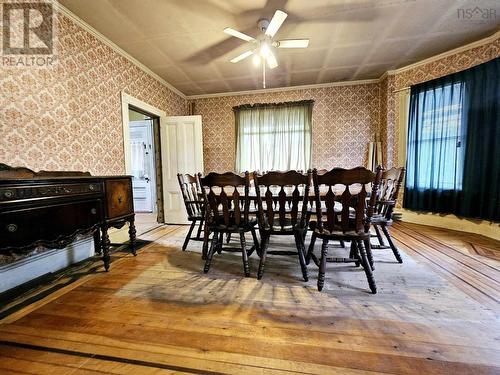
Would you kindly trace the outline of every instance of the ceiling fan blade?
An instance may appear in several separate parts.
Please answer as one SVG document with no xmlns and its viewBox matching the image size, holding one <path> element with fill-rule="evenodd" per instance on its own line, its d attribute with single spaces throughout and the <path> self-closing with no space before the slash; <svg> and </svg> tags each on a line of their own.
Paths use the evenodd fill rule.
<svg viewBox="0 0 500 375">
<path fill-rule="evenodd" d="M 224 31 L 224 33 L 238 38 L 243 40 L 251 42 L 256 40 L 252 37 L 238 31 L 231 28 L 225 28 Z"/>
<path fill-rule="evenodd" d="M 265 32 L 265 34 L 271 37 L 272 39 L 277 32 L 288 15 L 284 12 L 280 10 L 277 10 L 274 15 L 269 24 Z"/>
<path fill-rule="evenodd" d="M 267 57 L 266 56 L 266 61 L 268 65 L 269 68 L 272 69 L 276 68 L 278 65 L 278 63 L 274 54 L 270 51 L 269 52 L 269 53 Z"/>
<path fill-rule="evenodd" d="M 280 48 L 307 48 L 309 43 L 309 39 L 295 39 L 291 40 L 282 40 L 277 42 L 277 47 Z"/>
<path fill-rule="evenodd" d="M 248 57 L 254 53 L 254 50 L 249 50 L 230 60 L 230 62 L 235 63 L 236 63 Z"/>
</svg>

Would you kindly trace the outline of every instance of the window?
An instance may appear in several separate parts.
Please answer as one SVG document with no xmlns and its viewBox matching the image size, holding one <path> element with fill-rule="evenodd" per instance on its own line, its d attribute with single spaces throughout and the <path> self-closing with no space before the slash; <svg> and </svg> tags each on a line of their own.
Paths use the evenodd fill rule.
<svg viewBox="0 0 500 375">
<path fill-rule="evenodd" d="M 500 149 L 499 145 L 500 123 L 500 57 L 490 61 L 459 72 L 411 87 L 410 105 L 408 121 L 407 161 L 407 174 L 404 197 L 404 208 L 443 213 L 451 213 L 459 216 L 496 221 L 500 221 Z"/>
<path fill-rule="evenodd" d="M 461 82 L 427 89 L 419 92 L 413 103 L 417 124 L 415 131 L 408 147 L 414 163 L 418 161 L 418 167 L 413 174 L 408 175 L 408 183 L 421 189 L 462 190 L 462 174 L 464 159 L 462 112 L 463 91 Z"/>
<path fill-rule="evenodd" d="M 312 111 L 313 101 L 303 101 L 272 104 L 265 104 L 245 105 L 233 108 L 235 113 L 236 133 L 236 171 L 240 172 L 247 171 L 293 170 L 306 170 L 310 167 L 311 157 L 311 141 Z"/>
</svg>

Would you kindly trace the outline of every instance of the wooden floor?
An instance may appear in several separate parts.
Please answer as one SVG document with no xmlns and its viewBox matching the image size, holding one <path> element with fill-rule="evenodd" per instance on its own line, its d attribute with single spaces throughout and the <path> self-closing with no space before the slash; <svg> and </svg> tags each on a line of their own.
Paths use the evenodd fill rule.
<svg viewBox="0 0 500 375">
<path fill-rule="evenodd" d="M 138 374 L 178 373 L 289 374 L 293 373 L 338 374 L 386 373 L 397 374 L 500 374 L 500 248 L 499 243 L 480 236 L 409 224 L 395 224 L 393 233 L 403 253 L 404 264 L 395 263 L 391 251 L 378 249 L 375 253 L 378 294 L 370 295 L 363 271 L 348 264 L 329 264 L 325 290 L 320 293 L 316 290 L 317 269 L 311 262 L 309 283 L 302 282 L 297 258 L 269 256 L 263 280 L 255 280 L 258 259 L 254 254 L 251 258 L 252 278 L 244 278 L 239 254 L 224 253 L 215 257 L 208 275 L 201 273 L 200 242 L 191 243 L 186 253 L 180 249 L 187 227 L 161 227 L 146 233 L 142 238 L 153 242 L 142 249 L 136 258 L 116 254 L 109 273 L 100 272 L 84 277 L 43 299 L 4 319 L 0 325 L 0 374 L 68 374 L 121 373 Z M 270 244 L 277 247 L 292 246 L 293 239 L 281 238 Z M 343 250 L 331 249 L 340 254 Z"/>
</svg>

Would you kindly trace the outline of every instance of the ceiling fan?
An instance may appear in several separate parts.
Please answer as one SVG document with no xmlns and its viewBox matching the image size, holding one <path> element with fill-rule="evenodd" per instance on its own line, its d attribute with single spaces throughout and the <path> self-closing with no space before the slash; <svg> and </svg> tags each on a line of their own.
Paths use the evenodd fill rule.
<svg viewBox="0 0 500 375">
<path fill-rule="evenodd" d="M 275 68 L 279 65 L 273 50 L 277 48 L 307 48 L 309 43 L 309 39 L 293 39 L 276 41 L 272 40 L 287 17 L 287 13 L 277 9 L 271 21 L 267 19 L 260 19 L 257 24 L 259 29 L 263 34 L 256 38 L 247 35 L 231 28 L 225 28 L 224 32 L 229 35 L 233 36 L 251 43 L 252 48 L 229 61 L 233 63 L 237 63 L 253 55 L 253 62 L 257 67 L 262 61 L 263 77 L 263 88 L 266 88 L 266 80 L 265 76 L 266 72 L 266 63 L 270 70 Z"/>
</svg>

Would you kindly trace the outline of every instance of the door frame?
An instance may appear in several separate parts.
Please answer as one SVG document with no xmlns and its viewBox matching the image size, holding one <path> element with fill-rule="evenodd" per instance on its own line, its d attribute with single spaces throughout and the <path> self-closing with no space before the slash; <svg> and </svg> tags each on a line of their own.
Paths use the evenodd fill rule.
<svg viewBox="0 0 500 375">
<path fill-rule="evenodd" d="M 130 107 L 133 107 L 156 117 L 158 122 L 158 134 L 160 133 L 162 124 L 166 116 L 166 112 L 159 109 L 143 101 L 132 96 L 124 91 L 121 91 L 122 122 L 123 144 L 124 158 L 125 174 L 130 175 L 131 173 L 131 156 L 130 133 L 130 126 L 129 111 Z M 157 183 L 161 183 L 161 179 L 156 181 L 157 174 L 162 177 L 162 167 L 157 162 L 155 157 L 155 178 L 156 204 L 158 217 L 160 222 L 164 223 L 163 202 L 163 186 L 159 187 Z M 158 150 L 160 161 L 161 159 L 161 149 L 159 146 Z M 155 138 L 155 131 L 153 128 L 153 138 Z M 155 127 L 155 123 L 153 119 L 153 127 Z"/>
<path fill-rule="evenodd" d="M 161 119 L 166 116 L 166 112 L 165 112 L 138 99 L 130 95 L 123 91 L 121 91 L 122 119 L 123 140 L 124 152 L 124 157 L 125 173 L 130 175 L 131 171 L 131 154 L 130 137 L 129 114 L 129 106 L 135 107 L 146 112 L 159 117 L 160 119 L 159 123 L 161 128 Z"/>
</svg>

